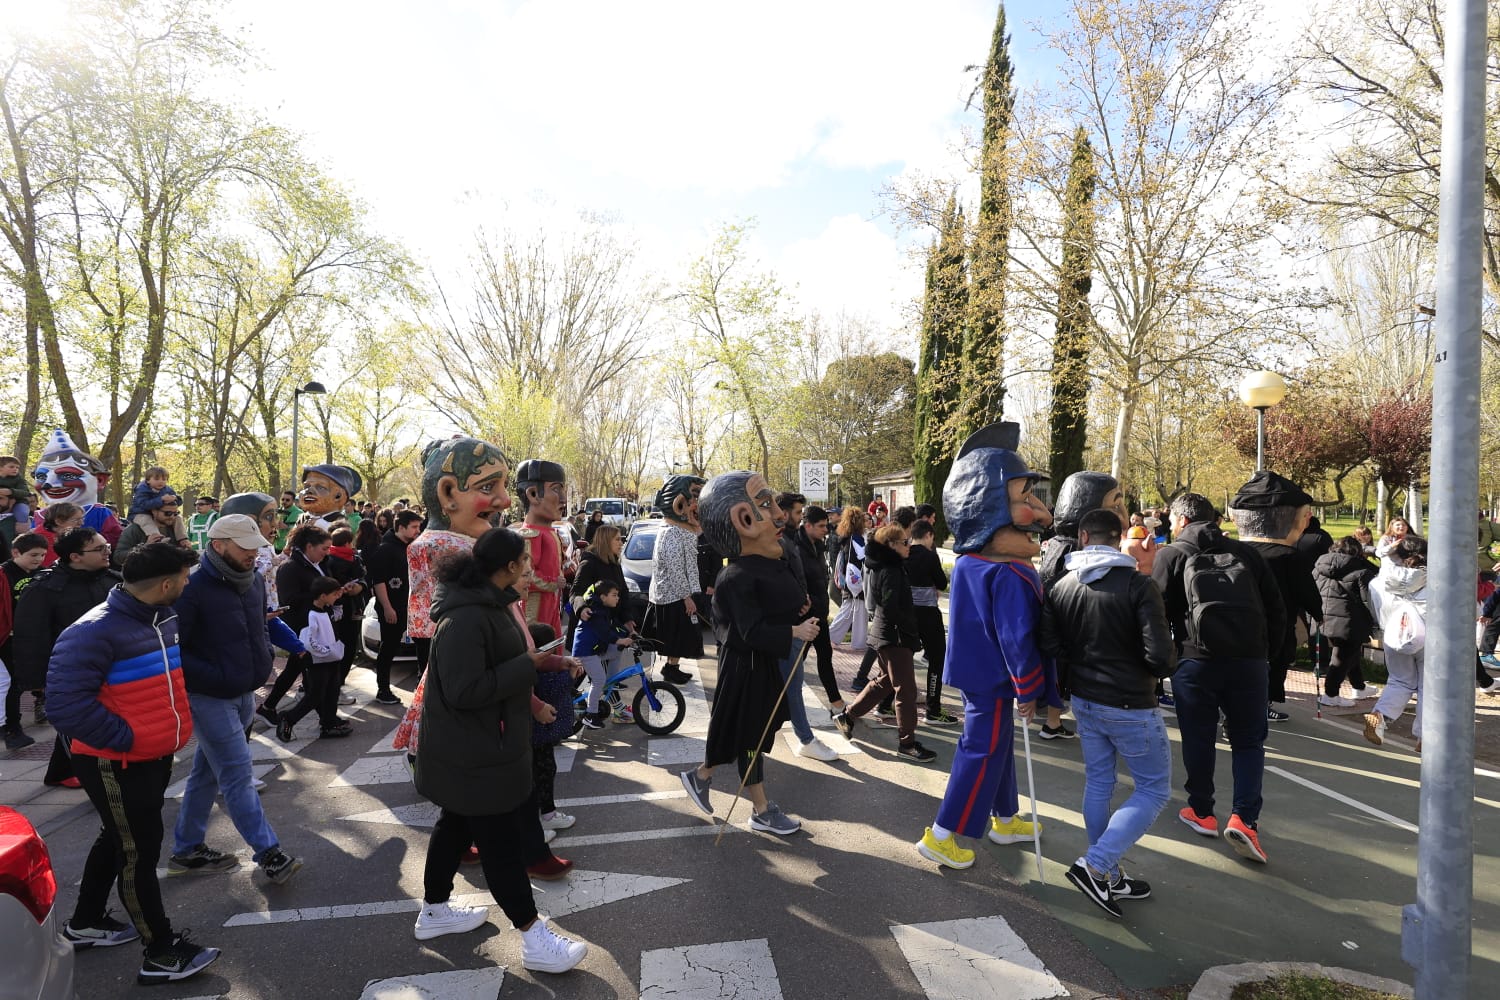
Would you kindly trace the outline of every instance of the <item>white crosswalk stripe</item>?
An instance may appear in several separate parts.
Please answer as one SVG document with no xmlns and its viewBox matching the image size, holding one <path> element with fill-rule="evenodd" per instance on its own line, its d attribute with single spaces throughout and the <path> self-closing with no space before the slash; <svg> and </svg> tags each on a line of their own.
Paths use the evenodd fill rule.
<svg viewBox="0 0 1500 1000">
<path fill-rule="evenodd" d="M 768 941 L 764 938 L 646 951 L 641 956 L 640 1000 L 782 1000 L 783 996 Z"/>
<path fill-rule="evenodd" d="M 503 986 L 506 971 L 502 966 L 473 970 L 456 970 L 390 978 L 369 983 L 357 1000 L 494 1000 Z"/>
<path fill-rule="evenodd" d="M 892 926 L 891 931 L 929 1000 L 972 1000 L 976 998 L 1003 997 L 1007 1000 L 1038 1000 L 1070 994 L 1001 916 L 986 917 Z"/>
</svg>

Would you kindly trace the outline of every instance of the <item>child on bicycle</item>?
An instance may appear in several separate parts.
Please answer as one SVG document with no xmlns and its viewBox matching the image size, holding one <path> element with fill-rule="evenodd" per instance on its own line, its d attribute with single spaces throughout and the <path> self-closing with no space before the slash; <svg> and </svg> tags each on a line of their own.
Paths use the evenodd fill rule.
<svg viewBox="0 0 1500 1000">
<path fill-rule="evenodd" d="M 593 730 L 601 730 L 610 709 L 600 706 L 607 675 L 623 649 L 632 646 L 635 640 L 614 622 L 613 613 L 622 598 L 621 588 L 613 580 L 600 580 L 590 586 L 583 596 L 588 615 L 581 614 L 574 640 L 572 652 L 583 664 L 591 684 L 588 696 L 587 713 L 582 720 L 583 727 Z M 634 721 L 630 717 L 622 718 L 617 709 L 616 721 Z"/>
</svg>

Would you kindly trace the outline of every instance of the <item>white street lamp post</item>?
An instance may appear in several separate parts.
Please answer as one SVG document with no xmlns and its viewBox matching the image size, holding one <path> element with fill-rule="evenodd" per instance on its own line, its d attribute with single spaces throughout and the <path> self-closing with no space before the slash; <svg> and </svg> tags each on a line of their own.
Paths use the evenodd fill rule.
<svg viewBox="0 0 1500 1000">
<path fill-rule="evenodd" d="M 835 481 L 835 506 L 842 508 L 841 483 L 840 478 L 843 472 L 843 465 L 836 463 L 829 469 Z"/>
<path fill-rule="evenodd" d="M 1264 422 L 1265 410 L 1280 403 L 1286 396 L 1286 383 L 1278 373 L 1264 370 L 1247 374 L 1241 381 L 1238 388 L 1239 396 L 1243 404 L 1255 410 L 1257 415 L 1257 439 L 1256 472 L 1264 469 L 1264 445 L 1265 441 Z"/>
<path fill-rule="evenodd" d="M 291 448 L 292 467 L 291 488 L 295 495 L 296 485 L 299 481 L 298 454 L 300 406 L 300 395 L 305 394 L 326 394 L 327 389 L 321 382 L 311 381 L 304 386 L 294 390 L 294 407 L 293 432 Z"/>
</svg>

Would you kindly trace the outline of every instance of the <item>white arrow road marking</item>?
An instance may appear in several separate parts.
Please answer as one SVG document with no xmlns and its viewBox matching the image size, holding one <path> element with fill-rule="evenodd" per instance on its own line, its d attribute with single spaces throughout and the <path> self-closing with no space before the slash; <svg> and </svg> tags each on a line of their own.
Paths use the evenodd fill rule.
<svg viewBox="0 0 1500 1000">
<path fill-rule="evenodd" d="M 661 738 L 648 740 L 647 763 L 656 766 L 672 766 L 693 763 L 702 763 L 706 749 L 706 740 L 695 737 L 682 737 L 678 738 Z"/>
<path fill-rule="evenodd" d="M 605 872 L 575 870 L 565 882 L 532 884 L 539 910 L 557 917 L 685 883 L 686 879 Z M 418 912 L 424 903 L 418 897 L 397 900 L 280 910 L 250 911 L 234 915 L 224 923 L 225 927 L 252 926 Z M 489 892 L 454 893 L 450 901 L 465 906 L 490 906 L 494 901 Z"/>
<path fill-rule="evenodd" d="M 404 755 L 388 756 L 363 757 L 356 760 L 345 770 L 329 782 L 329 787 L 345 787 L 380 784 L 410 783 L 412 773 L 408 770 Z"/>
<path fill-rule="evenodd" d="M 1035 1000 L 1070 995 L 1001 916 L 892 926 L 891 931 L 929 1000 L 968 1000 L 980 997 L 1003 997 L 1007 1000 Z"/>
<path fill-rule="evenodd" d="M 180 799 L 184 794 L 187 782 L 187 776 L 181 780 L 174 783 L 166 790 L 165 798 Z M 258 779 L 263 779 L 267 773 L 279 766 L 279 763 L 252 763 L 252 770 L 253 776 Z"/>
<path fill-rule="evenodd" d="M 379 809 L 338 817 L 347 821 L 409 826 L 420 828 L 434 828 L 441 809 L 433 804 L 426 802 Z M 664 791 L 559 799 L 554 804 L 560 809 L 678 799 L 684 799 L 688 796 L 683 789 Z"/>
<path fill-rule="evenodd" d="M 776 969 L 766 938 L 646 951 L 641 954 L 640 1000 L 783 1000 Z"/>
<path fill-rule="evenodd" d="M 400 726 L 399 721 L 397 726 L 367 751 L 366 754 L 404 752 L 397 749 L 391 745 Z"/>
<path fill-rule="evenodd" d="M 493 1000 L 499 993 L 505 977 L 505 967 L 499 966 L 480 970 L 460 970 L 398 977 L 369 982 L 358 1000 Z"/>
</svg>

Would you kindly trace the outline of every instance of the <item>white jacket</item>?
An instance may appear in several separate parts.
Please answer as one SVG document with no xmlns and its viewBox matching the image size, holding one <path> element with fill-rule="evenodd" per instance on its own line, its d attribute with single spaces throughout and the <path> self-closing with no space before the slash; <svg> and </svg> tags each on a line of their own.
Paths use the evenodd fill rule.
<svg viewBox="0 0 1500 1000">
<path fill-rule="evenodd" d="M 331 618 L 327 612 L 315 609 L 308 613 L 308 624 L 299 634 L 299 638 L 310 654 L 315 663 L 340 662 L 344 655 L 344 644 L 336 638 Z"/>
</svg>

